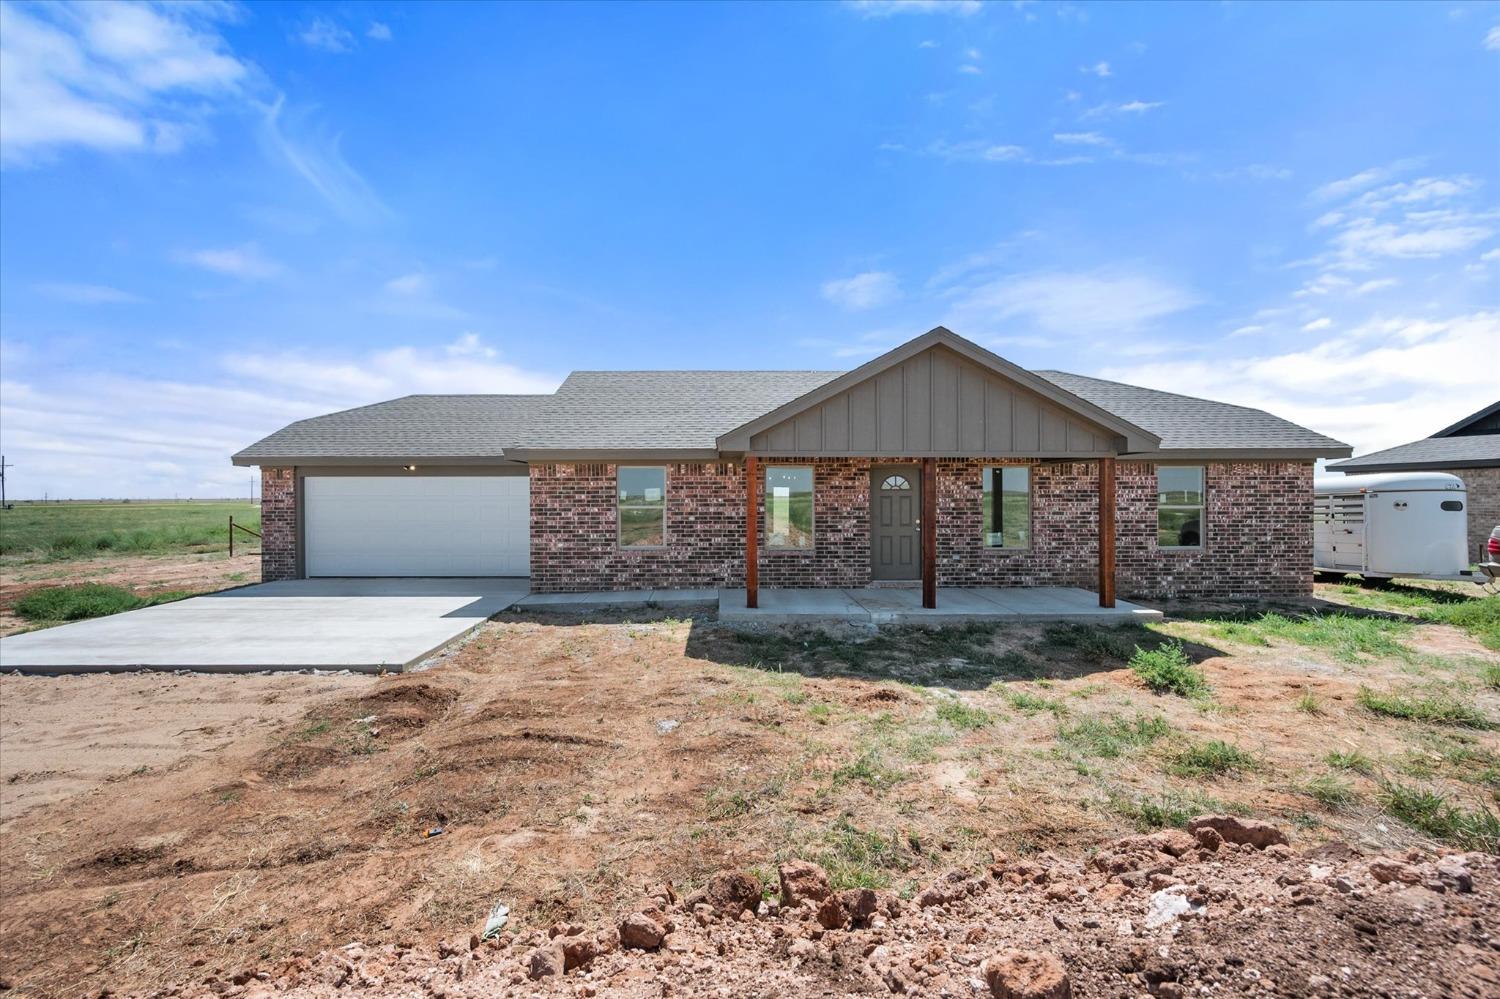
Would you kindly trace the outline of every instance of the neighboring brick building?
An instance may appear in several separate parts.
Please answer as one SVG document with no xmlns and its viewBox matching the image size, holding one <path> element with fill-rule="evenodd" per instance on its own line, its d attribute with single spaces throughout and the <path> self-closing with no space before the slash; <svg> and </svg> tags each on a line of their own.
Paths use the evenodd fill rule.
<svg viewBox="0 0 1500 999">
<path fill-rule="evenodd" d="M 1440 472 L 1455 475 L 1464 482 L 1467 490 L 1468 549 L 1471 560 L 1476 563 L 1485 560 L 1485 545 L 1493 529 L 1500 524 L 1500 401 L 1496 401 L 1428 438 L 1328 465 L 1329 470 L 1351 474 L 1413 471 Z"/>
<path fill-rule="evenodd" d="M 1345 445 L 1259 411 L 1057 372 L 1026 372 L 940 327 L 852 372 L 575 372 L 552 396 L 416 396 L 296 423 L 235 456 L 236 464 L 263 466 L 264 578 L 349 575 L 528 575 L 537 591 L 897 586 L 1075 586 L 1142 598 L 1298 596 L 1311 592 L 1311 473 L 1316 458 L 1349 454 Z M 755 519 L 747 522 L 748 484 L 756 489 Z"/>
</svg>

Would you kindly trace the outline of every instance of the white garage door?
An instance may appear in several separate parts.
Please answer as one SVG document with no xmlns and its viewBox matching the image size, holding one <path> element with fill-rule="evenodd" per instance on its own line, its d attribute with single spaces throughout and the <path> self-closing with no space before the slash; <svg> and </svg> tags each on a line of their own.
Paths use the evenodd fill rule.
<svg viewBox="0 0 1500 999">
<path fill-rule="evenodd" d="M 305 572 L 310 576 L 529 576 L 529 477 L 521 476 L 308 476 L 304 481 Z"/>
</svg>

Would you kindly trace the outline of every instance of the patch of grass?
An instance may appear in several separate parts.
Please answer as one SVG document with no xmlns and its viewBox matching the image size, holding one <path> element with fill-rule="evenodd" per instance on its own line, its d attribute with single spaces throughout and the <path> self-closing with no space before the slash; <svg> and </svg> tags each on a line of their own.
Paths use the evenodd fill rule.
<svg viewBox="0 0 1500 999">
<path fill-rule="evenodd" d="M 1269 645 L 1267 638 L 1250 623 L 1232 620 L 1211 622 L 1207 624 L 1208 630 L 1216 637 L 1241 644 L 1265 647 Z"/>
<path fill-rule="evenodd" d="M 1197 815 L 1227 811 L 1223 801 L 1196 792 L 1185 794 L 1174 792 L 1167 792 L 1159 795 L 1135 797 L 1112 796 L 1111 805 L 1117 813 L 1133 821 L 1136 826 L 1144 831 L 1165 828 L 1181 827 Z"/>
<path fill-rule="evenodd" d="M 228 517 L 233 514 L 236 523 L 259 532 L 259 505 L 232 501 L 134 502 L 88 503 L 15 503 L 12 509 L 0 511 L 0 555 L 8 559 L 61 561 L 96 557 L 108 554 L 163 554 L 227 550 Z"/>
<path fill-rule="evenodd" d="M 1304 688 L 1296 704 L 1296 710 L 1311 715 L 1320 716 L 1325 713 L 1321 702 L 1309 688 Z"/>
<path fill-rule="evenodd" d="M 909 866 L 907 855 L 900 837 L 894 833 L 886 835 L 856 826 L 846 816 L 842 816 L 825 833 L 825 847 L 817 859 L 829 875 L 830 884 L 836 889 L 853 888 L 883 889 L 890 885 L 892 873 L 906 870 Z"/>
<path fill-rule="evenodd" d="M 1137 645 L 1129 661 L 1130 668 L 1156 693 L 1168 692 L 1186 697 L 1199 697 L 1208 694 L 1209 688 L 1203 672 L 1192 665 L 1186 654 L 1180 641 L 1171 640 L 1150 651 Z"/>
<path fill-rule="evenodd" d="M 1254 769 L 1257 764 L 1253 755 L 1230 743 L 1219 739 L 1192 745 L 1176 754 L 1169 765 L 1169 771 L 1180 776 L 1201 777 L 1224 776 L 1238 777 L 1246 771 Z"/>
<path fill-rule="evenodd" d="M 1325 758 L 1325 762 L 1332 768 L 1352 771 L 1368 775 L 1374 772 L 1374 763 L 1370 758 L 1357 751 L 1332 751 Z"/>
<path fill-rule="evenodd" d="M 1171 726 L 1163 716 L 1139 716 L 1129 719 L 1113 715 L 1108 721 L 1097 717 L 1084 718 L 1073 724 L 1059 726 L 1057 739 L 1084 755 L 1106 758 L 1117 758 L 1126 752 L 1142 748 L 1169 734 Z"/>
<path fill-rule="evenodd" d="M 1043 633 L 1043 641 L 1051 645 L 1074 649 L 1092 656 L 1122 660 L 1128 659 L 1136 647 L 1154 637 L 1147 629 L 1140 625 L 1126 625 L 1108 628 L 1078 623 L 1058 623 L 1047 626 Z"/>
<path fill-rule="evenodd" d="M 993 716 L 987 711 L 981 708 L 969 705 L 955 698 L 943 700 L 935 709 L 936 716 L 961 731 L 969 731 L 990 725 L 993 721 Z"/>
<path fill-rule="evenodd" d="M 1500 852 L 1500 818 L 1481 804 L 1471 810 L 1451 804 L 1445 796 L 1437 792 L 1386 781 L 1381 787 L 1381 805 L 1387 813 L 1437 840 L 1471 850 L 1480 850 L 1492 853 Z"/>
<path fill-rule="evenodd" d="M 1002 689 L 1000 692 L 1010 706 L 1027 714 L 1033 714 L 1039 711 L 1048 711 L 1059 717 L 1067 713 L 1067 707 L 1062 701 L 1038 695 L 1025 691 Z"/>
<path fill-rule="evenodd" d="M 1293 618 L 1269 612 L 1252 623 L 1263 635 L 1290 641 L 1300 645 L 1328 650 L 1340 661 L 1359 662 L 1366 657 L 1406 657 L 1411 651 L 1400 641 L 1412 631 L 1412 623 L 1394 619 L 1369 615 L 1339 613 Z"/>
<path fill-rule="evenodd" d="M 1324 774 L 1307 781 L 1300 790 L 1329 809 L 1338 809 L 1352 802 L 1356 797 L 1352 784 L 1331 774 Z"/>
<path fill-rule="evenodd" d="M 35 622 L 54 622 L 73 621 L 105 616 L 184 598 L 192 594 L 185 591 L 170 591 L 147 595 L 139 595 L 123 587 L 98 583 L 87 583 L 79 585 L 43 588 L 30 591 L 14 604 L 15 613 L 28 620 Z"/>
<path fill-rule="evenodd" d="M 1367 710 L 1376 714 L 1410 720 L 1480 729 L 1493 729 L 1496 725 L 1474 706 L 1442 691 L 1421 694 L 1379 693 L 1367 687 L 1361 687 L 1358 694 L 1358 703 Z"/>
<path fill-rule="evenodd" d="M 1500 663 L 1482 663 L 1479 668 L 1480 680 L 1486 687 L 1493 689 L 1500 689 Z"/>
<path fill-rule="evenodd" d="M 1500 600 L 1493 597 L 1476 597 L 1450 589 L 1393 580 L 1389 585 L 1379 589 L 1352 586 L 1340 587 L 1340 594 L 1351 603 L 1361 607 L 1403 613 L 1427 622 L 1446 624 L 1461 628 L 1490 649 L 1500 650 Z"/>
<path fill-rule="evenodd" d="M 878 749 L 866 748 L 852 761 L 846 763 L 834 770 L 830 776 L 835 787 L 852 781 L 864 784 L 872 790 L 884 791 L 907 779 L 909 775 L 902 768 L 888 763 Z"/>
</svg>

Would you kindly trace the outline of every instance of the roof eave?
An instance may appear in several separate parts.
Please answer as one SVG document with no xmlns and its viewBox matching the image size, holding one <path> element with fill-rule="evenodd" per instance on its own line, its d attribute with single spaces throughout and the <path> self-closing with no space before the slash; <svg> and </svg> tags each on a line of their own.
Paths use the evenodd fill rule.
<svg viewBox="0 0 1500 999">
<path fill-rule="evenodd" d="M 1461 430 L 1500 411 L 1500 400 L 1499 400 L 1430 435 L 1430 438 L 1449 438 Z"/>
<path fill-rule="evenodd" d="M 1170 448 L 1122 453 L 1119 457 L 1123 460 L 1148 460 L 1160 462 L 1183 461 L 1284 460 L 1312 461 L 1320 458 L 1347 457 L 1352 453 L 1352 448 L 1346 445 L 1296 448 L 1276 447 L 1254 448 Z"/>
<path fill-rule="evenodd" d="M 1457 459 L 1451 458 L 1446 460 L 1382 461 L 1367 464 L 1361 463 L 1361 459 L 1331 463 L 1326 467 L 1330 471 L 1337 471 L 1349 474 L 1372 473 L 1392 471 L 1430 471 L 1454 469 L 1500 467 L 1500 458 L 1483 458 Z"/>
<path fill-rule="evenodd" d="M 671 461 L 716 460 L 722 456 L 714 448 L 681 448 L 659 447 L 635 448 L 608 447 L 600 448 L 544 448 L 513 448 L 507 453 L 512 459 L 526 462 L 561 461 L 604 461 L 609 462 L 663 460 Z"/>
<path fill-rule="evenodd" d="M 504 466 L 522 463 L 511 454 L 476 456 L 415 455 L 411 454 L 361 455 L 303 455 L 291 454 L 271 455 L 240 452 L 232 456 L 231 463 L 239 467 L 269 467 L 359 465 L 464 465 L 489 465 Z"/>
</svg>

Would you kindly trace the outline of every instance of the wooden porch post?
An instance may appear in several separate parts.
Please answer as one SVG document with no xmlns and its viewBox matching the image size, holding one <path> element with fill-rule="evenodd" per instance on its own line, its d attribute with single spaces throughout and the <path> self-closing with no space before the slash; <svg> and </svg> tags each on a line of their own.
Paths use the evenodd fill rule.
<svg viewBox="0 0 1500 999">
<path fill-rule="evenodd" d="M 747 594 L 745 607 L 753 609 L 758 607 L 758 528 L 759 524 L 758 505 L 759 488 L 758 459 L 752 455 L 747 455 L 745 460 L 746 474 L 746 543 L 745 547 L 746 567 L 745 578 Z"/>
<path fill-rule="evenodd" d="M 1099 605 L 1104 608 L 1113 608 L 1115 604 L 1116 512 L 1115 491 L 1115 459 L 1111 457 L 1099 458 Z"/>
<path fill-rule="evenodd" d="M 924 608 L 935 609 L 937 605 L 936 595 L 937 523 L 937 488 L 935 458 L 923 458 L 921 482 L 922 493 L 920 530 L 922 567 L 922 604 Z"/>
</svg>

